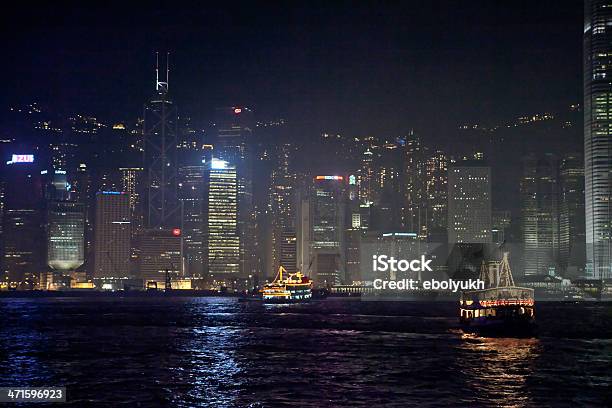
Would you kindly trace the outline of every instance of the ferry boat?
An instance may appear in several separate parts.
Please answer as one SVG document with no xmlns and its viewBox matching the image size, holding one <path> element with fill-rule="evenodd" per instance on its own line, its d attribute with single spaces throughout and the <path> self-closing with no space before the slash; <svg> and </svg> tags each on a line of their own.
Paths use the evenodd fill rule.
<svg viewBox="0 0 612 408">
<path fill-rule="evenodd" d="M 485 282 L 485 289 L 462 292 L 460 300 L 460 323 L 465 331 L 476 332 L 484 335 L 518 337 L 532 336 L 535 332 L 534 295 L 534 289 L 515 286 L 508 258 L 508 252 L 504 252 L 502 261 L 492 261 L 487 264 L 483 261 L 479 278 Z"/>
<path fill-rule="evenodd" d="M 297 303 L 308 302 L 312 297 L 312 281 L 300 272 L 292 273 L 288 273 L 284 267 L 280 266 L 277 274 L 274 280 L 270 283 L 265 284 L 262 290 L 262 298 L 265 303 Z"/>
</svg>

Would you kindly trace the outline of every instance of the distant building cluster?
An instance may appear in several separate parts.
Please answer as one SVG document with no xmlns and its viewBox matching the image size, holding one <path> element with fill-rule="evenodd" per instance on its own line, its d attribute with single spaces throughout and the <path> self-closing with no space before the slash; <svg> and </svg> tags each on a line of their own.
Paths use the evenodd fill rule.
<svg viewBox="0 0 612 408">
<path fill-rule="evenodd" d="M 2 145 L 8 161 L 3 165 L 2 198 L 2 283 L 6 288 L 37 289 L 138 289 L 193 288 L 235 291 L 252 290 L 271 278 L 281 264 L 288 272 L 303 271 L 321 287 L 361 285 L 371 279 L 364 256 L 378 249 L 398 254 L 427 254 L 436 259 L 436 271 L 459 277 L 477 273 L 483 258 L 497 257 L 502 246 L 510 247 L 519 277 L 585 276 L 584 171 L 581 154 L 532 153 L 522 157 L 513 182 L 517 190 L 515 205 L 495 206 L 496 176 L 503 165 L 492 146 L 505 145 L 501 139 L 480 139 L 480 150 L 473 146 L 452 155 L 439 148 L 428 147 L 414 131 L 393 140 L 324 133 L 313 143 L 322 151 L 313 154 L 304 146 L 283 136 L 288 130 L 284 121 L 275 126 L 254 127 L 254 113 L 247 107 L 220 108 L 216 112 L 211 136 L 181 127 L 176 107 L 163 85 L 145 105 L 144 120 L 134 121 L 135 134 L 126 127 L 92 125 L 96 131 L 75 134 L 69 130 L 49 143 L 35 143 L 26 148 L 11 140 Z M 333 172 L 314 171 L 331 157 Z M 84 134 L 102 136 L 92 141 L 78 139 Z M 100 143 L 108 137 L 114 143 Z"/>
</svg>

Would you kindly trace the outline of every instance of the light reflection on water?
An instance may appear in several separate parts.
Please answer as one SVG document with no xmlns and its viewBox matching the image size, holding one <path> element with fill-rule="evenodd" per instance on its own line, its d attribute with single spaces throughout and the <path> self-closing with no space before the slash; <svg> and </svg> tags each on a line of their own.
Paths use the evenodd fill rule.
<svg viewBox="0 0 612 408">
<path fill-rule="evenodd" d="M 231 309 L 233 303 L 221 298 L 219 302 L 207 302 L 202 299 L 196 299 L 183 307 L 184 319 L 193 323 L 194 328 L 187 328 L 174 342 L 178 359 L 168 368 L 174 384 L 181 387 L 182 393 L 176 393 L 176 387 L 168 387 L 167 392 L 172 405 L 189 407 L 204 402 L 213 406 L 237 406 L 237 396 L 247 378 L 243 373 L 243 364 L 236 355 L 247 335 L 248 329 L 241 324 L 221 325 L 210 325 L 210 320 L 224 320 L 236 315 L 236 311 Z"/>
<path fill-rule="evenodd" d="M 470 334 L 462 333 L 461 337 L 463 341 L 459 347 L 459 358 L 457 362 L 465 379 L 466 385 L 474 395 L 480 395 L 483 401 L 488 401 L 493 404 L 508 407 L 521 407 L 534 405 L 526 385 L 528 376 L 532 374 L 534 361 L 538 358 L 541 352 L 540 341 L 536 338 L 523 339 L 503 338 L 485 338 Z"/>
<path fill-rule="evenodd" d="M 193 328 L 193 335 L 185 344 L 178 346 L 180 350 L 189 353 L 190 361 L 170 369 L 180 378 L 188 370 L 186 381 L 192 385 L 192 390 L 188 392 L 187 398 L 194 400 L 199 400 L 203 399 L 213 404 L 234 404 L 236 396 L 236 390 L 240 389 L 244 380 L 240 363 L 234 356 L 238 347 L 237 340 L 243 331 L 234 329 L 230 327 Z"/>
<path fill-rule="evenodd" d="M 602 406 L 612 384 L 612 333 L 601 317 L 612 315 L 612 308 L 588 306 L 589 312 L 568 306 L 560 313 L 555 305 L 538 311 L 544 335 L 537 339 L 489 339 L 463 334 L 458 328 L 454 305 L 326 301 L 286 307 L 281 305 L 241 304 L 234 299 L 214 298 L 130 298 L 118 299 L 0 299 L 0 386 L 31 385 L 67 385 L 70 406 L 88 406 L 92 400 L 101 400 L 108 406 L 120 404 L 187 407 L 204 406 L 244 407 L 293 406 L 382 406 L 389 407 L 458 405 L 481 406 L 553 406 L 566 404 Z"/>
<path fill-rule="evenodd" d="M 0 378 L 6 383 L 14 384 L 16 386 L 26 386 L 37 378 L 49 378 L 45 365 L 41 363 L 39 356 L 40 351 L 50 339 L 45 333 L 28 327 L 28 323 L 36 319 L 37 307 L 27 300 L 15 299 L 15 301 L 7 304 L 1 309 L 0 337 L 11 338 L 11 348 L 0 347 L 0 367 L 11 367 L 11 370 L 0 370 Z"/>
</svg>

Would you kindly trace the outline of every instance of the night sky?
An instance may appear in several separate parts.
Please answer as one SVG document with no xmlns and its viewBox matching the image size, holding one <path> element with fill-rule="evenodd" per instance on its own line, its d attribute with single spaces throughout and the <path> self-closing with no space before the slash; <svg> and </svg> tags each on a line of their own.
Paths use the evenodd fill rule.
<svg viewBox="0 0 612 408">
<path fill-rule="evenodd" d="M 213 3 L 151 2 L 147 6 L 126 1 L 95 6 L 81 2 L 25 2 L 2 9 L 2 105 L 35 101 L 67 112 L 91 113 L 108 120 L 132 119 L 142 113 L 142 104 L 154 90 L 154 51 L 171 51 L 170 91 L 182 110 L 203 122 L 211 118 L 215 106 L 249 104 L 264 119 L 283 117 L 306 126 L 355 134 L 398 135 L 413 127 L 426 134 L 442 132 L 460 123 L 505 121 L 526 113 L 560 110 L 582 100 L 582 1 L 488 1 L 320 2 Z"/>
</svg>

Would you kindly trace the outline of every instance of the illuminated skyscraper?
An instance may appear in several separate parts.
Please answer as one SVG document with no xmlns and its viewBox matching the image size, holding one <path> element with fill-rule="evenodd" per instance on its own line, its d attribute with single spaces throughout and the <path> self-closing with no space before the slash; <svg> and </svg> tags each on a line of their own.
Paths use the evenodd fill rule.
<svg viewBox="0 0 612 408">
<path fill-rule="evenodd" d="M 462 243 L 488 243 L 492 242 L 491 231 L 491 173 L 489 167 L 478 161 L 464 161 L 452 164 L 448 174 L 448 236 L 449 244 Z"/>
<path fill-rule="evenodd" d="M 426 228 L 426 210 L 427 206 L 426 193 L 426 168 L 425 149 L 421 143 L 420 138 L 411 132 L 406 139 L 403 151 L 405 155 L 403 173 L 402 193 L 404 196 L 403 212 L 402 217 L 403 219 L 402 224 L 408 231 L 417 232 L 417 234 L 422 234 Z"/>
<path fill-rule="evenodd" d="M 129 277 L 130 245 L 130 195 L 124 192 L 98 192 L 96 195 L 94 255 L 94 278 L 125 278 Z"/>
<path fill-rule="evenodd" d="M 373 229 L 381 230 L 394 230 L 402 223 L 403 201 L 399 192 L 403 185 L 400 181 L 400 174 L 402 174 L 402 169 L 403 159 L 402 155 L 403 151 L 397 143 L 384 143 L 375 150 L 376 153 L 374 157 L 376 168 L 375 172 L 374 195 L 371 224 Z M 405 139 L 401 139 L 402 147 Z"/>
<path fill-rule="evenodd" d="M 437 151 L 426 161 L 426 183 L 427 205 L 427 233 L 430 238 L 435 234 L 446 233 L 447 223 L 447 210 L 448 200 L 447 196 L 448 188 L 447 184 L 448 172 L 448 158 L 442 151 Z"/>
<path fill-rule="evenodd" d="M 71 201 L 52 201 L 48 203 L 47 216 L 47 263 L 53 270 L 64 273 L 72 272 L 84 263 L 85 259 L 85 219 L 84 204 Z"/>
<path fill-rule="evenodd" d="M 144 176 L 143 191 L 145 206 L 145 227 L 152 229 L 172 229 L 180 226 L 180 206 L 177 193 L 177 107 L 168 97 L 168 67 L 166 73 L 166 81 L 162 83 L 159 79 L 158 69 L 156 67 L 156 95 L 144 106 L 144 122 L 143 126 L 144 142 Z"/>
<path fill-rule="evenodd" d="M 268 275 L 277 271 L 280 265 L 284 266 L 287 271 L 291 272 L 295 272 L 297 267 L 296 262 L 296 252 L 295 219 L 296 213 L 295 209 L 296 205 L 295 189 L 296 177 L 289 169 L 290 156 L 292 149 L 291 144 L 285 144 L 278 147 L 276 164 L 272 171 L 269 198 L 269 208 L 271 220 L 271 230 L 272 264 L 268 271 Z"/>
<path fill-rule="evenodd" d="M 71 190 L 71 195 L 74 201 L 84 204 L 85 224 L 85 247 L 86 261 L 93 251 L 93 237 L 94 209 L 91 176 L 85 163 L 80 163 L 76 171 Z M 93 266 L 89 261 L 87 264 Z"/>
<path fill-rule="evenodd" d="M 474 275 L 479 269 L 482 262 L 488 255 L 489 245 L 492 241 L 491 190 L 491 169 L 481 160 L 464 160 L 450 164 L 448 172 L 448 207 L 447 218 L 448 226 L 447 231 L 449 255 L 446 264 L 446 270 L 449 276 L 459 279 L 464 279 Z"/>
<path fill-rule="evenodd" d="M 43 171 L 45 180 L 46 216 L 45 221 L 47 236 L 47 264 L 52 270 L 54 275 L 59 278 L 70 275 L 75 276 L 76 269 L 85 262 L 85 205 L 73 199 L 71 187 L 67 180 L 67 173 L 64 169 Z M 53 283 L 55 278 L 48 282 Z"/>
<path fill-rule="evenodd" d="M 255 274 L 256 255 L 254 250 L 256 246 L 254 241 L 258 239 L 255 233 L 253 191 L 253 153 L 251 149 L 252 143 L 253 113 L 248 107 L 228 107 L 216 109 L 215 123 L 217 128 L 217 143 L 215 147 L 215 154 L 218 159 L 226 161 L 230 167 L 235 167 L 237 182 L 237 200 L 238 212 L 237 225 L 240 248 L 240 275 L 244 278 Z"/>
<path fill-rule="evenodd" d="M 367 147 L 365 151 L 362 155 L 358 178 L 358 192 L 360 201 L 368 205 L 372 204 L 374 201 L 373 186 L 375 182 L 375 171 L 373 161 L 374 153 Z"/>
<path fill-rule="evenodd" d="M 204 205 L 204 219 L 203 252 L 204 270 L 207 271 L 212 286 L 234 287 L 240 276 L 240 242 L 238 232 L 238 185 L 236 167 L 225 161 L 214 158 L 206 164 L 205 172 Z"/>
<path fill-rule="evenodd" d="M 12 160 L 0 162 L 0 176 L 4 182 L 5 192 L 4 207 L 2 221 L 2 245 L 1 274 L 6 283 L 16 287 L 27 287 L 31 288 L 37 283 L 39 274 L 43 270 L 46 239 L 42 228 L 43 222 L 42 212 L 40 205 L 43 197 L 40 169 L 33 155 L 12 155 Z"/>
<path fill-rule="evenodd" d="M 347 202 L 348 218 L 346 221 L 345 243 L 345 258 L 346 262 L 345 281 L 348 285 L 349 283 L 362 280 L 361 267 L 361 247 L 362 241 L 368 231 L 370 216 L 370 204 L 362 203 L 359 197 L 355 192 L 355 188 L 357 188 L 357 178 L 353 175 L 349 175 L 348 180 L 348 198 Z"/>
<path fill-rule="evenodd" d="M 584 129 L 586 220 L 586 243 L 587 258 L 586 277 L 594 279 L 612 278 L 612 2 L 608 0 L 586 0 L 585 5 L 584 44 Z"/>
<path fill-rule="evenodd" d="M 143 228 L 144 218 L 142 211 L 142 207 L 140 191 L 140 186 L 143 181 L 143 168 L 136 168 L 119 168 L 121 175 L 122 187 L 121 191 L 127 193 L 129 197 L 130 216 L 132 232 L 133 235 Z"/>
</svg>

